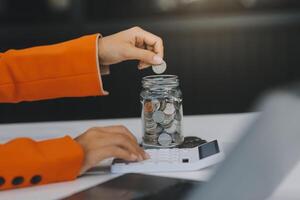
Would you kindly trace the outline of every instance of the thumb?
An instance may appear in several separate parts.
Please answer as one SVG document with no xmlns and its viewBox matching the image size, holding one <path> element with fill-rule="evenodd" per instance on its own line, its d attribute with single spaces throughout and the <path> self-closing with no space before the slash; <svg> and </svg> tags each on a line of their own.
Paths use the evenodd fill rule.
<svg viewBox="0 0 300 200">
<path fill-rule="evenodd" d="M 151 51 L 139 48 L 133 47 L 135 48 L 131 48 L 127 50 L 129 51 L 127 52 L 131 60 L 132 59 L 136 59 L 142 61 L 142 62 L 155 65 L 160 64 L 163 62 L 163 59 L 158 55 Z"/>
</svg>

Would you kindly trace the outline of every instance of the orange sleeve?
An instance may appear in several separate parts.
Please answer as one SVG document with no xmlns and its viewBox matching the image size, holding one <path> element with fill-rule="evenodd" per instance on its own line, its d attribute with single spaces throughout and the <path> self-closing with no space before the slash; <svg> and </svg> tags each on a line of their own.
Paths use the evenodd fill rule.
<svg viewBox="0 0 300 200">
<path fill-rule="evenodd" d="M 0 145 L 0 190 L 6 189 L 23 187 L 48 183 L 75 179 L 78 175 L 83 162 L 83 151 L 80 145 L 73 140 L 68 136 L 64 136 L 66 137 L 37 142 L 27 138 L 21 138 L 13 140 L 5 144 Z"/>
<path fill-rule="evenodd" d="M 19 50 L 10 50 L 0 54 L 0 102 L 11 102 L 30 101 L 66 97 L 77 97 L 103 95 L 108 94 L 103 89 L 99 65 L 98 67 L 97 41 L 100 34 L 93 34 L 65 42 L 52 45 L 42 46 Z"/>
</svg>

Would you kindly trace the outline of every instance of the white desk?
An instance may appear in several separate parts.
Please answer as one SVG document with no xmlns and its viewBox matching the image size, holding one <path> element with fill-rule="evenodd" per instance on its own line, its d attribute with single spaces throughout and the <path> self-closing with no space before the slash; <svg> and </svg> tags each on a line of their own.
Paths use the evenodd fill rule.
<svg viewBox="0 0 300 200">
<path fill-rule="evenodd" d="M 39 140 L 49 138 L 59 137 L 63 135 L 68 134 L 74 137 L 81 133 L 90 127 L 95 126 L 102 126 L 122 124 L 126 126 L 135 134 L 139 141 L 141 140 L 141 124 L 140 119 L 133 119 L 96 120 L 60 122 L 37 123 L 17 124 L 0 125 L 0 143 L 4 142 L 16 137 L 30 137 Z M 257 117 L 257 114 L 228 114 L 224 115 L 213 115 L 191 116 L 185 116 L 184 121 L 184 131 L 185 135 L 193 135 L 201 137 L 208 140 L 218 139 L 221 144 L 221 148 L 232 144 L 237 141 L 241 135 L 242 131 L 251 121 Z M 5 191 L 0 192 L 0 200 L 27 199 L 54 199 L 61 198 L 106 181 L 116 176 L 107 172 L 103 172 L 95 175 L 83 176 L 74 181 L 46 185 Z M 300 198 L 300 164 L 292 171 L 288 177 L 275 192 L 272 199 L 278 199 L 291 200 Z M 165 176 L 201 180 L 207 180 L 213 171 L 212 167 L 198 172 L 162 173 L 158 175 Z"/>
</svg>

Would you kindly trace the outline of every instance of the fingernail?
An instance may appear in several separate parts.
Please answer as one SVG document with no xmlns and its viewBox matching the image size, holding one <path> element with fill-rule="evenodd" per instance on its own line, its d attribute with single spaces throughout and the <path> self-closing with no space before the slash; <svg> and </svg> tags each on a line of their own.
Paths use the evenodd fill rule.
<svg viewBox="0 0 300 200">
<path fill-rule="evenodd" d="M 153 57 L 153 60 L 154 64 L 160 64 L 164 61 L 163 60 L 160 56 L 156 55 Z"/>
<path fill-rule="evenodd" d="M 131 154 L 131 159 L 132 161 L 136 161 L 138 158 L 135 154 Z"/>
</svg>

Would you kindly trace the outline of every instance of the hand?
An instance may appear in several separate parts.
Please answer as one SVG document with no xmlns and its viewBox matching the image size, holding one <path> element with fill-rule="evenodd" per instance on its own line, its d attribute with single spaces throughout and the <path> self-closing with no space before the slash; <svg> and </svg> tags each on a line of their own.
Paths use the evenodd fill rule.
<svg viewBox="0 0 300 200">
<path fill-rule="evenodd" d="M 129 161 L 139 161 L 150 158 L 138 144 L 136 139 L 130 131 L 126 127 L 122 126 L 110 126 L 108 127 L 95 127 L 88 130 L 84 133 L 76 138 L 75 141 L 79 143 L 82 147 L 84 151 L 85 156 L 83 165 L 81 169 L 80 174 L 84 173 L 84 172 L 93 167 L 97 164 L 102 160 L 112 157 L 119 158 Z"/>
<path fill-rule="evenodd" d="M 133 27 L 133 28 L 99 39 L 99 56 L 100 64 L 106 65 L 118 63 L 127 60 L 140 60 L 138 67 L 140 70 L 154 64 L 161 64 L 163 56 L 163 43 L 161 38 L 138 27 Z"/>
</svg>

